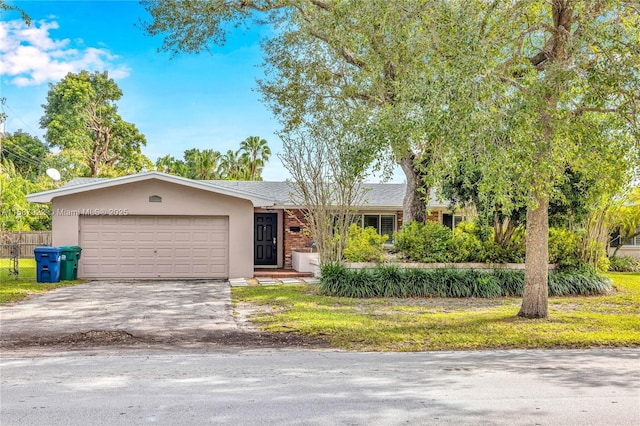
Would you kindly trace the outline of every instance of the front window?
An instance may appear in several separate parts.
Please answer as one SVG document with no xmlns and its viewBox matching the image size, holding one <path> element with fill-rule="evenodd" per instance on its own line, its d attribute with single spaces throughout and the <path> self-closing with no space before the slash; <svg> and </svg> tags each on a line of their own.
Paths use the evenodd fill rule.
<svg viewBox="0 0 640 426">
<path fill-rule="evenodd" d="M 448 227 L 453 230 L 454 229 L 464 220 L 463 216 L 459 215 L 454 215 L 444 213 L 446 214 L 442 214 L 442 223 L 443 225 Z"/>
<path fill-rule="evenodd" d="M 371 214 L 364 214 L 363 217 L 362 227 L 372 227 L 376 230 L 379 235 L 387 235 L 388 237 L 387 243 L 391 243 L 395 229 L 396 225 L 396 220 L 395 215 Z"/>
<path fill-rule="evenodd" d="M 352 222 L 363 228 L 368 227 L 374 228 L 379 235 L 388 235 L 387 243 L 392 243 L 393 234 L 396 230 L 396 216 L 393 214 L 359 214 L 353 216 Z M 337 224 L 337 217 L 334 217 L 334 225 Z"/>
<path fill-rule="evenodd" d="M 636 236 L 632 238 L 623 245 L 629 246 L 640 247 L 640 235 L 636 235 Z M 636 228 L 636 233 L 640 232 L 640 226 L 637 230 Z"/>
</svg>

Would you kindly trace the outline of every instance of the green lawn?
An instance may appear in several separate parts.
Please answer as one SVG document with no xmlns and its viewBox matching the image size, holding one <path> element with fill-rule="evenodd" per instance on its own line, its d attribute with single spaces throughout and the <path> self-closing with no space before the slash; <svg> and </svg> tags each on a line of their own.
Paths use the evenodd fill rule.
<svg viewBox="0 0 640 426">
<path fill-rule="evenodd" d="M 19 264 L 19 274 L 17 278 L 9 273 L 13 265 L 9 259 L 4 258 L 0 260 L 0 303 L 7 303 L 17 301 L 23 299 L 29 295 L 35 293 L 42 293 L 56 288 L 78 284 L 84 282 L 80 280 L 72 281 L 64 281 L 57 283 L 36 283 L 36 264 L 35 259 L 20 259 Z"/>
<path fill-rule="evenodd" d="M 277 332 L 290 332 L 327 338 L 332 346 L 351 350 L 370 351 L 407 351 L 506 348 L 539 348 L 566 347 L 570 348 L 636 346 L 640 345 L 640 274 L 608 273 L 617 290 L 614 294 L 603 296 L 549 298 L 550 318 L 546 320 L 527 320 L 516 317 L 521 302 L 520 298 L 474 299 L 400 299 L 390 298 L 356 299 L 321 296 L 313 286 L 241 287 L 232 289 L 234 303 L 239 307 L 249 306 L 257 311 L 251 319 L 266 330 Z"/>
</svg>

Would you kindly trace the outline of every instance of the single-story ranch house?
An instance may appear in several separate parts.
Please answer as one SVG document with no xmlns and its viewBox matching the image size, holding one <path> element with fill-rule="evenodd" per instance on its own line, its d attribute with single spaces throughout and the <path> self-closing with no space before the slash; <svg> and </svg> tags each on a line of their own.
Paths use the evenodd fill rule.
<svg viewBox="0 0 640 426">
<path fill-rule="evenodd" d="M 292 269 L 292 252 L 311 247 L 312 239 L 306 230 L 304 214 L 300 207 L 289 202 L 291 190 L 287 182 L 239 181 L 204 181 L 187 179 L 154 171 L 115 178 L 77 178 L 57 189 L 28 195 L 28 201 L 39 203 L 52 203 L 52 242 L 54 246 L 77 245 L 82 248 L 78 274 L 79 278 L 231 278 L 252 277 L 255 269 L 270 268 Z M 405 184 L 366 184 L 365 202 L 358 209 L 361 225 L 374 227 L 381 234 L 390 235 L 402 226 L 402 206 Z M 432 200 L 429 205 L 430 219 L 451 226 L 456 225 L 463 217 L 452 215 L 446 204 Z"/>
</svg>

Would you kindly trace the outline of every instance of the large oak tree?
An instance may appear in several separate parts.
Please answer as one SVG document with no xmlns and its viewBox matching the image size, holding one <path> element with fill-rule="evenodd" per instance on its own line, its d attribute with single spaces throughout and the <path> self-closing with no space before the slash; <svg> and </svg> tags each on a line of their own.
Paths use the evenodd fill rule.
<svg viewBox="0 0 640 426">
<path fill-rule="evenodd" d="M 418 1 L 399 9 L 394 1 L 363 1 L 339 2 L 312 0 L 234 1 L 186 2 L 177 0 L 142 1 L 153 19 L 143 27 L 151 35 L 163 34 L 164 38 L 163 49 L 176 53 L 180 52 L 197 53 L 207 50 L 211 44 L 223 44 L 227 33 L 234 24 L 252 24 L 256 18 L 260 23 L 268 22 L 277 25 L 276 35 L 265 43 L 267 77 L 259 83 L 266 101 L 283 124 L 284 132 L 290 134 L 324 126 L 347 127 L 371 148 L 366 153 L 373 159 L 378 156 L 378 166 L 389 166 L 388 158 L 400 165 L 406 175 L 407 185 L 403 219 L 424 221 L 426 217 L 426 198 L 430 192 L 425 177 L 425 166 L 430 164 L 430 150 L 425 149 L 425 136 L 421 132 L 424 126 L 416 126 L 415 121 L 422 122 L 425 116 L 415 113 L 413 100 L 398 95 L 414 83 L 415 63 L 426 58 L 410 48 L 413 32 L 427 16 L 430 5 Z"/>
<path fill-rule="evenodd" d="M 144 169 L 152 169 L 152 162 L 141 153 L 141 147 L 146 145 L 146 140 L 133 123 L 125 122 L 118 112 L 116 103 L 122 96 L 122 92 L 114 80 L 109 77 L 107 72 L 94 72 L 82 71 L 78 73 L 70 73 L 61 81 L 51 84 L 40 125 L 46 132 L 45 138 L 50 145 L 61 148 L 61 155 L 68 159 L 80 159 L 85 168 L 75 172 L 93 177 L 103 175 L 117 175 L 140 172 Z"/>
</svg>

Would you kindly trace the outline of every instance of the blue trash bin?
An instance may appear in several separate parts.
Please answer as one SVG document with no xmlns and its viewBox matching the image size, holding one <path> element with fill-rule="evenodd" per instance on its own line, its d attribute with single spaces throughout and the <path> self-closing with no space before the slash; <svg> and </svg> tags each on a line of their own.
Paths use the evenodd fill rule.
<svg viewBox="0 0 640 426">
<path fill-rule="evenodd" d="M 60 281 L 60 272 L 61 250 L 59 247 L 39 246 L 34 249 L 34 253 L 36 261 L 37 282 L 52 283 L 56 283 Z"/>
</svg>

